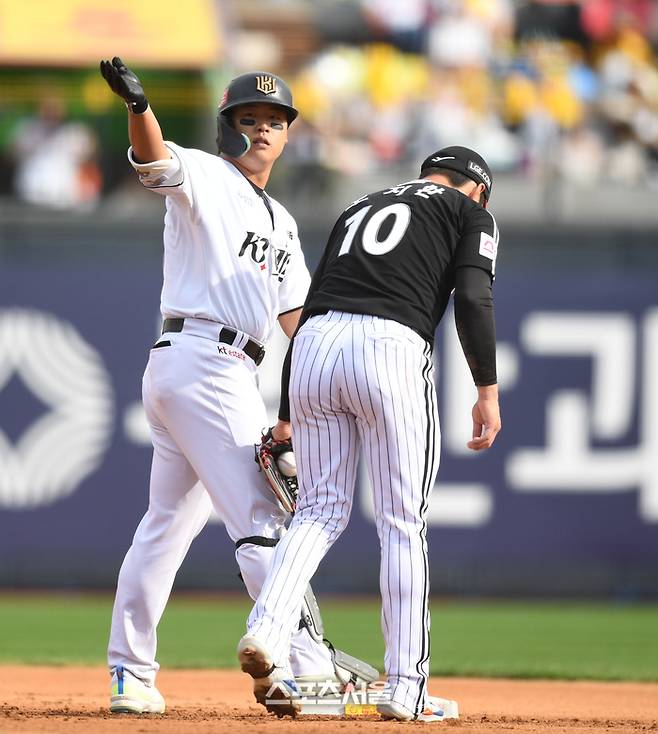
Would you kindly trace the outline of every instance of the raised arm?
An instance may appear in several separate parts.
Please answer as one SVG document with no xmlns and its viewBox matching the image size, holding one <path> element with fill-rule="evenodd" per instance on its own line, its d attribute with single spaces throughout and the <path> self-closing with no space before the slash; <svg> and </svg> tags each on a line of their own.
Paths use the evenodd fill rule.
<svg viewBox="0 0 658 734">
<path fill-rule="evenodd" d="M 100 61 L 100 69 L 101 73 L 113 92 L 125 101 L 128 112 L 128 131 L 135 161 L 139 163 L 147 163 L 159 160 L 163 160 L 171 157 L 169 152 L 165 145 L 160 127 L 156 117 L 148 104 L 142 85 L 138 78 L 122 61 L 119 57 L 115 57 L 110 61 Z"/>
</svg>

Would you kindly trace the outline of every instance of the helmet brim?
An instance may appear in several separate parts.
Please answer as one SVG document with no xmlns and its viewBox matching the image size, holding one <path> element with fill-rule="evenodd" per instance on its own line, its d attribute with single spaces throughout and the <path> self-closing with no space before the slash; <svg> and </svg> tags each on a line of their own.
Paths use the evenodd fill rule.
<svg viewBox="0 0 658 734">
<path fill-rule="evenodd" d="M 219 114 L 225 115 L 236 107 L 247 104 L 270 104 L 274 106 L 279 107 L 285 110 L 288 120 L 289 125 L 298 117 L 298 110 L 291 106 L 285 104 L 273 99 L 269 100 L 261 95 L 260 96 L 256 96 L 238 99 L 235 100 L 226 104 L 219 109 Z"/>
</svg>

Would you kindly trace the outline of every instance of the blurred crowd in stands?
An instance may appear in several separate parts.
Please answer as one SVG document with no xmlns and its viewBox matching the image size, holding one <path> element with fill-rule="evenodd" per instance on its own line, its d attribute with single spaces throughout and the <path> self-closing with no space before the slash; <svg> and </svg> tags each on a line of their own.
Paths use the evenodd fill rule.
<svg viewBox="0 0 658 734">
<path fill-rule="evenodd" d="M 464 144 L 480 150 L 495 170 L 561 177 L 586 186 L 611 181 L 623 184 L 658 183 L 658 65 L 656 51 L 658 12 L 654 0 L 537 0 L 528 2 L 505 0 L 360 0 L 360 9 L 373 42 L 365 45 L 330 45 L 310 60 L 296 77 L 294 91 L 302 121 L 294 139 L 299 158 L 317 157 L 326 166 L 348 174 L 419 159 L 428 151 L 449 144 Z"/>
<path fill-rule="evenodd" d="M 292 83 L 295 100 L 300 112 L 285 160 L 308 175 L 357 175 L 413 165 L 430 151 L 452 143 L 477 148 L 497 171 L 532 177 L 559 178 L 587 187 L 609 183 L 658 186 L 658 4 L 652 0 L 336 0 L 324 3 L 325 12 L 336 18 L 349 5 L 348 21 L 329 37 L 322 26 L 311 30 L 319 37 L 318 49 L 296 69 L 281 70 Z M 43 100 L 37 116 L 17 127 L 10 147 L 14 162 L 14 191 L 23 201 L 59 208 L 88 208 L 98 201 L 103 186 L 98 140 L 92 128 L 68 121 L 57 100 Z M 299 175 L 290 179 L 306 187 L 309 178 Z M 271 13 L 280 0 L 262 0 Z"/>
<path fill-rule="evenodd" d="M 98 157 L 98 140 L 94 130 L 83 122 L 67 120 L 63 100 L 49 93 L 39 100 L 36 116 L 21 120 L 13 132 L 9 153 L 15 162 L 14 173 L 14 191 L 18 198 L 24 202 L 54 209 L 91 209 L 98 202 L 102 188 L 102 175 Z"/>
</svg>

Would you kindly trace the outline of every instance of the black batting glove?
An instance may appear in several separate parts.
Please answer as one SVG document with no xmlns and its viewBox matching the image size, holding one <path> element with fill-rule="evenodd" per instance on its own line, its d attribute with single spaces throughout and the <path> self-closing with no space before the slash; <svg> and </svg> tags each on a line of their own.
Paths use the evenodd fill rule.
<svg viewBox="0 0 658 734">
<path fill-rule="evenodd" d="M 217 119 L 218 133 L 216 141 L 219 153 L 234 158 L 239 158 L 248 152 L 251 146 L 251 140 L 246 134 L 238 132 L 234 128 L 230 126 L 224 115 L 218 114 Z"/>
<path fill-rule="evenodd" d="M 100 62 L 100 72 L 114 93 L 123 98 L 129 110 L 136 114 L 144 113 L 148 106 L 148 103 L 141 83 L 136 75 L 128 68 L 127 68 L 119 57 L 114 57 L 111 62 L 105 60 Z"/>
</svg>

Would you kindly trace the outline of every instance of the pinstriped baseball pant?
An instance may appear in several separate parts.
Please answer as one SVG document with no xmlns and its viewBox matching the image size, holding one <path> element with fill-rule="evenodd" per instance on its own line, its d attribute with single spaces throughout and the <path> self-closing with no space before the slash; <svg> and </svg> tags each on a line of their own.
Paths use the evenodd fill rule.
<svg viewBox="0 0 658 734">
<path fill-rule="evenodd" d="M 284 665 L 305 589 L 323 557 L 347 525 L 352 505 L 359 451 L 361 445 L 373 489 L 376 521 L 381 549 L 380 586 L 382 597 L 382 628 L 386 645 L 385 666 L 393 700 L 417 713 L 423 710 L 427 682 L 429 653 L 429 579 L 425 520 L 429 495 L 438 469 L 440 435 L 430 346 L 412 330 L 396 322 L 377 317 L 329 311 L 326 315 L 311 317 L 295 337 L 290 388 L 293 435 L 300 487 L 296 514 L 288 532 L 278 546 L 266 580 L 249 619 L 249 632 L 264 642 L 278 664 Z"/>
</svg>

